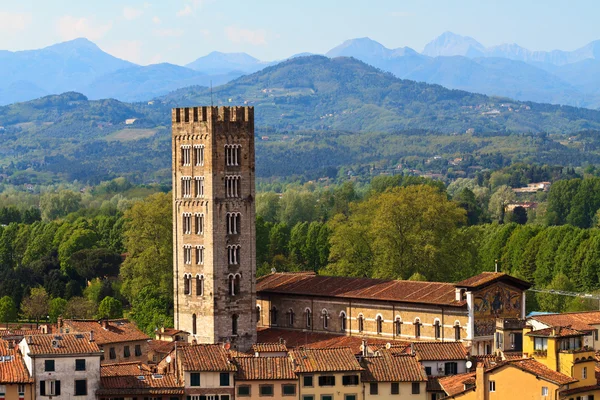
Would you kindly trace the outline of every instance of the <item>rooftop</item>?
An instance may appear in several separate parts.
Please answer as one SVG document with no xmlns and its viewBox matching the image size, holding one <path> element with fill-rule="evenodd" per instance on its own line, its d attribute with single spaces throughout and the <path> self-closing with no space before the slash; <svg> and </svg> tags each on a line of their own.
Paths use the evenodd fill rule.
<svg viewBox="0 0 600 400">
<path fill-rule="evenodd" d="M 183 347 L 179 349 L 177 356 L 180 357 L 183 363 L 183 369 L 187 371 L 212 371 L 217 372 L 236 371 L 235 365 L 229 361 L 229 355 L 227 350 L 221 344 L 198 344 Z"/>
<path fill-rule="evenodd" d="M 257 343 L 252 345 L 252 351 L 256 353 L 256 352 L 260 353 L 269 352 L 286 352 L 288 351 L 287 347 L 285 343 L 277 342 L 272 342 L 270 343 Z"/>
<path fill-rule="evenodd" d="M 311 272 L 304 273 L 274 273 L 262 277 L 257 280 L 257 292 L 312 296 L 316 296 L 389 301 L 462 307 L 467 303 L 455 300 L 455 285 L 450 283 L 374 279 L 366 278 L 337 277 L 318 275 Z"/>
<path fill-rule="evenodd" d="M 40 355 L 65 355 L 88 354 L 102 354 L 96 341 L 90 341 L 90 333 L 69 333 L 54 335 L 52 334 L 27 336 L 22 340 L 26 341 L 29 350 L 29 354 L 33 356 Z"/>
<path fill-rule="evenodd" d="M 589 312 L 579 312 L 556 314 L 537 315 L 530 318 L 552 327 L 555 326 L 569 326 L 574 329 L 585 331 L 595 330 L 595 328 L 590 325 L 600 324 L 600 311 L 591 311 Z"/>
<path fill-rule="evenodd" d="M 438 378 L 438 383 L 448 396 L 452 396 L 465 391 L 465 384 L 469 384 L 474 381 L 475 377 L 475 372 L 466 373 L 448 376 Z"/>
<path fill-rule="evenodd" d="M 96 395 L 142 395 L 146 394 L 151 395 L 183 395 L 184 391 L 183 384 L 178 383 L 175 374 L 166 374 L 162 375 L 156 374 L 141 374 L 137 376 L 105 376 L 101 377 L 101 383 L 100 388 L 96 391 Z"/>
<path fill-rule="evenodd" d="M 467 349 L 461 342 L 414 342 L 412 345 L 412 349 L 419 361 L 434 361 L 457 360 L 466 360 L 467 356 Z"/>
<path fill-rule="evenodd" d="M 489 371 L 505 366 L 505 365 L 514 367 L 530 373 L 536 376 L 537 378 L 546 380 L 560 385 L 564 385 L 576 382 L 578 380 L 547 367 L 543 364 L 533 359 L 522 359 L 520 360 L 513 360 L 498 364 L 494 367 L 490 368 Z"/>
<path fill-rule="evenodd" d="M 290 354 L 296 365 L 296 372 L 302 373 L 323 372 L 334 372 L 357 371 L 363 370 L 351 349 L 346 347 L 340 347 L 338 348 L 330 348 L 314 349 L 300 348 L 292 351 Z"/>
<path fill-rule="evenodd" d="M 572 328 L 568 326 L 557 326 L 555 327 L 548 328 L 537 330 L 531 331 L 526 334 L 527 336 L 540 337 L 560 337 L 558 338 L 567 337 L 584 336 L 586 333 Z"/>
<path fill-rule="evenodd" d="M 15 344 L 13 348 L 10 347 L 8 342 L 0 339 L 0 384 L 9 384 L 32 383 L 33 381 L 23 361 L 22 355 L 18 350 L 18 346 Z"/>
<path fill-rule="evenodd" d="M 101 365 L 101 377 L 118 376 L 136 376 L 150 373 L 152 372 L 149 366 L 141 362 L 125 362 L 127 363 L 104 364 Z"/>
<path fill-rule="evenodd" d="M 113 320 L 63 320 L 63 331 L 69 329 L 73 332 L 87 332 L 94 331 L 94 337 L 96 342 L 100 345 L 124 342 L 148 340 L 151 338 L 137 328 L 135 324 L 126 319 L 117 319 Z"/>
<path fill-rule="evenodd" d="M 256 380 L 293 380 L 297 379 L 294 369 L 294 365 L 292 361 L 289 357 L 243 357 L 241 358 L 236 358 L 235 362 L 238 368 L 236 379 L 241 381 Z"/>
<path fill-rule="evenodd" d="M 457 287 L 471 289 L 475 289 L 483 287 L 501 280 L 510 282 L 512 284 L 524 290 L 528 289 L 532 286 L 529 283 L 509 275 L 505 273 L 499 272 L 483 272 L 479 274 L 461 281 L 455 283 L 454 286 Z"/>
<path fill-rule="evenodd" d="M 427 376 L 422 365 L 417 360 L 414 356 L 407 354 L 399 354 L 393 355 L 383 350 L 379 356 L 367 357 L 363 358 L 361 364 L 364 369 L 362 373 L 362 381 L 367 382 L 408 382 L 427 381 Z"/>
</svg>

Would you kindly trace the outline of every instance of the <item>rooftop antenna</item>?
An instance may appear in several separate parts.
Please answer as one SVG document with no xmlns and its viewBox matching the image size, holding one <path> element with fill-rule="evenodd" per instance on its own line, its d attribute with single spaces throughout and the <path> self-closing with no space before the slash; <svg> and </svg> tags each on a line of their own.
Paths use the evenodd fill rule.
<svg viewBox="0 0 600 400">
<path fill-rule="evenodd" d="M 210 80 L 210 89 L 211 103 L 211 107 L 213 107 L 213 95 L 212 84 L 212 80 Z"/>
</svg>

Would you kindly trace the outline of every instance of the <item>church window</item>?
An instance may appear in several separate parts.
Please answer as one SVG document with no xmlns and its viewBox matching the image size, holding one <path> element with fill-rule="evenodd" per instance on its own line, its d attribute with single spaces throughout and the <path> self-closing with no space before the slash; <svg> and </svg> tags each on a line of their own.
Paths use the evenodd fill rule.
<svg viewBox="0 0 600 400">
<path fill-rule="evenodd" d="M 227 213 L 227 231 L 229 235 L 235 235 L 240 233 L 241 214 L 239 213 Z"/>
<path fill-rule="evenodd" d="M 204 145 L 194 145 L 194 161 L 196 166 L 203 166 L 204 164 Z"/>
<path fill-rule="evenodd" d="M 195 250 L 196 256 L 196 264 L 199 265 L 203 264 L 204 258 L 204 247 L 202 246 L 196 246 Z"/>
<path fill-rule="evenodd" d="M 241 176 L 225 176 L 225 190 L 227 198 L 236 198 L 241 197 Z"/>
<path fill-rule="evenodd" d="M 225 145 L 226 161 L 226 166 L 238 166 L 240 165 L 241 157 L 241 145 L 237 144 L 227 144 L 229 145 Z"/>
<path fill-rule="evenodd" d="M 400 317 L 396 317 L 395 322 L 395 335 L 400 337 L 401 333 L 402 322 Z"/>
<path fill-rule="evenodd" d="M 340 330 L 342 331 L 346 331 L 347 320 L 347 316 L 345 312 L 343 310 L 340 314 Z"/>
<path fill-rule="evenodd" d="M 191 245 L 184 245 L 183 252 L 184 263 L 187 264 L 191 264 L 192 262 L 192 252 Z"/>
<path fill-rule="evenodd" d="M 185 176 L 181 178 L 181 188 L 182 192 L 181 193 L 182 197 L 187 198 L 191 197 L 192 193 L 191 192 L 191 177 L 187 176 Z"/>
<path fill-rule="evenodd" d="M 433 327 L 434 325 L 434 331 L 435 339 L 440 339 L 441 337 L 441 326 L 440 321 L 436 319 L 434 322 Z"/>
<path fill-rule="evenodd" d="M 191 146 L 189 145 L 182 145 L 181 148 L 181 160 L 182 166 L 187 166 L 191 165 L 190 155 L 191 149 L 190 151 Z"/>
<path fill-rule="evenodd" d="M 194 178 L 195 182 L 195 196 L 198 197 L 204 197 L 204 177 L 202 176 L 197 176 Z"/>
<path fill-rule="evenodd" d="M 202 275 L 197 275 L 196 278 L 196 296 L 203 296 L 204 294 L 204 276 Z"/>
<path fill-rule="evenodd" d="M 364 318 L 362 314 L 361 313 L 358 317 L 357 322 L 358 320 L 358 331 L 361 332 L 364 330 Z"/>
<path fill-rule="evenodd" d="M 189 213 L 183 213 L 182 217 L 182 221 L 183 229 L 184 234 L 191 234 L 191 214 Z"/>
<path fill-rule="evenodd" d="M 196 235 L 202 235 L 204 232 L 204 215 L 200 213 L 196 213 L 195 216 L 195 231 Z"/>
<path fill-rule="evenodd" d="M 238 333 L 238 316 L 239 315 L 235 314 L 233 315 L 232 316 L 232 335 L 237 335 Z"/>
<path fill-rule="evenodd" d="M 382 334 L 383 328 L 383 319 L 381 315 L 378 315 L 376 319 L 376 322 L 377 334 Z"/>
</svg>

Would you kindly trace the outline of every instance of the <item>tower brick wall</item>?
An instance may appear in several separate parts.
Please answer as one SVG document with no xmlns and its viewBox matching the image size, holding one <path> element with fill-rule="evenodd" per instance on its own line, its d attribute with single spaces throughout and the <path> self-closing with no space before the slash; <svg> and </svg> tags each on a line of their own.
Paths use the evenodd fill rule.
<svg viewBox="0 0 600 400">
<path fill-rule="evenodd" d="M 245 351 L 256 341 L 256 306 L 255 202 L 254 107 L 194 107 L 172 109 L 172 119 L 174 282 L 175 327 L 190 333 L 189 339 L 202 343 L 215 343 L 229 341 L 240 350 Z"/>
</svg>

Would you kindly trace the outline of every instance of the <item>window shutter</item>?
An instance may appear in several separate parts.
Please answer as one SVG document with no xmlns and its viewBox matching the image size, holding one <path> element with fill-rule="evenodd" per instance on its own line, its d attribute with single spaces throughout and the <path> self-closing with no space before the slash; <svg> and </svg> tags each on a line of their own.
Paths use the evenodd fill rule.
<svg viewBox="0 0 600 400">
<path fill-rule="evenodd" d="M 61 394 L 60 388 L 61 389 L 60 385 L 60 381 L 58 380 L 56 381 L 55 382 L 55 395 L 58 396 Z"/>
<path fill-rule="evenodd" d="M 45 381 L 41 380 L 43 381 L 40 381 L 40 394 L 41 396 L 45 396 L 46 392 L 45 387 Z"/>
</svg>

